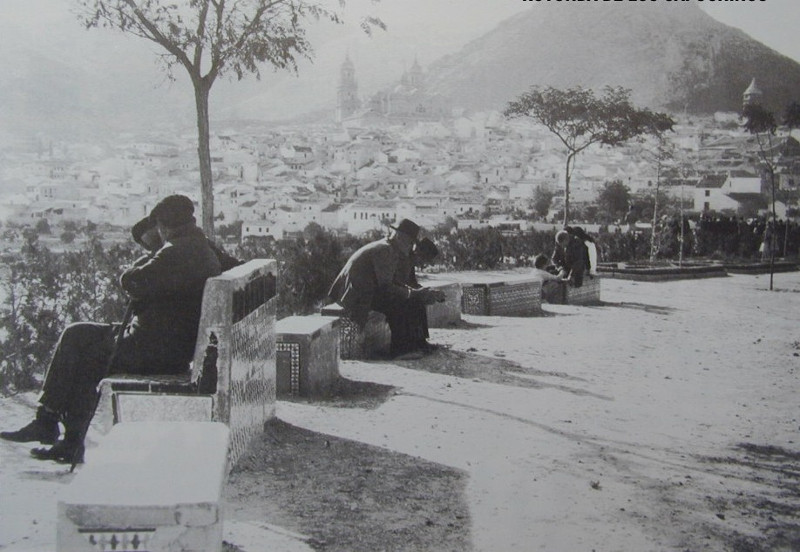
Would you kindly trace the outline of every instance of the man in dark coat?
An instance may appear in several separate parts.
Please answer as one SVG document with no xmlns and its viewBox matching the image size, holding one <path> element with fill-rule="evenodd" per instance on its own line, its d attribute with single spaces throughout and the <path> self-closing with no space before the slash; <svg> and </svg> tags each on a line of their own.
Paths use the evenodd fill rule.
<svg viewBox="0 0 800 552">
<path fill-rule="evenodd" d="M 424 339 L 415 327 L 422 323 L 426 305 L 441 299 L 442 292 L 412 285 L 413 266 L 412 251 L 420 230 L 418 224 L 404 218 L 392 231 L 389 237 L 369 243 L 358 250 L 352 255 L 334 281 L 328 293 L 329 297 L 344 307 L 345 314 L 361 328 L 365 327 L 370 310 L 381 312 L 385 315 L 392 334 L 391 351 L 392 356 L 400 356 L 419 349 L 424 345 Z"/>
<path fill-rule="evenodd" d="M 582 240 L 565 230 L 560 230 L 555 237 L 556 245 L 552 257 L 552 263 L 558 271 L 558 276 L 569 281 L 574 287 L 581 287 L 583 283 L 584 275 L 588 268 L 588 253 L 585 245 Z"/>
<path fill-rule="evenodd" d="M 163 246 L 164 242 L 159 233 L 155 222 L 151 216 L 147 216 L 140 220 L 132 227 L 131 232 L 133 240 L 152 254 L 154 254 Z M 221 247 L 215 244 L 212 240 L 208 239 L 208 244 L 216 255 L 220 263 L 220 268 L 222 272 L 243 264 L 243 262 L 229 254 Z"/>
<path fill-rule="evenodd" d="M 140 258 L 121 275 L 121 283 L 134 305 L 134 318 L 122 335 L 115 354 L 115 341 L 120 325 L 85 322 L 70 325 L 63 332 L 45 377 L 35 420 L 18 431 L 0 433 L 3 439 L 19 442 L 56 443 L 50 448 L 32 449 L 33 457 L 66 462 L 82 459 L 84 431 L 93 415 L 98 382 L 107 374 L 180 374 L 186 372 L 193 356 L 199 322 L 203 290 L 206 279 L 220 274 L 220 263 L 203 232 L 195 225 L 192 202 L 186 196 L 168 196 L 155 206 L 150 216 L 164 243 L 154 254 Z M 64 423 L 65 437 L 58 441 L 60 420 Z"/>
</svg>

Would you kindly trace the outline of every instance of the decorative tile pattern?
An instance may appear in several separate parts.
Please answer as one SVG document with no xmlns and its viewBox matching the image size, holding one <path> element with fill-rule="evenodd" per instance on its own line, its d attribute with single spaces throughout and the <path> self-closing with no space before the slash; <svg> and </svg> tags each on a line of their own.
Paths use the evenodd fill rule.
<svg viewBox="0 0 800 552">
<path fill-rule="evenodd" d="M 301 368 L 300 347 L 300 343 L 284 342 L 279 342 L 276 344 L 277 354 L 277 367 L 279 371 L 288 363 L 290 378 L 290 392 L 292 396 L 298 396 L 300 393 L 300 372 Z"/>
<path fill-rule="evenodd" d="M 79 529 L 79 533 L 85 538 L 91 546 L 91 550 L 104 551 L 127 552 L 146 552 L 148 549 L 148 544 L 156 528 L 147 528 L 145 529 L 100 529 L 96 530 L 92 529 Z"/>
</svg>

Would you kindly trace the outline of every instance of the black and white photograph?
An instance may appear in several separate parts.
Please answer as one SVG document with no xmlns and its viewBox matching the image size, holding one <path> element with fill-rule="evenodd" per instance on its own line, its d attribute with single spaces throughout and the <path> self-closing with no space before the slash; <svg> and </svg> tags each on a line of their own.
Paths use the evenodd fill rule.
<svg viewBox="0 0 800 552">
<path fill-rule="evenodd" d="M 0 552 L 800 552 L 800 10 L 795 0 L 2 0 L 0 15 Z"/>
</svg>

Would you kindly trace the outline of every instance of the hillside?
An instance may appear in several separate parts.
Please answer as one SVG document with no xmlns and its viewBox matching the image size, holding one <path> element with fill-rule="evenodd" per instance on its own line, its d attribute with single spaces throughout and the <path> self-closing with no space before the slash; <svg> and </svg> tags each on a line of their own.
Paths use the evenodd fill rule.
<svg viewBox="0 0 800 552">
<path fill-rule="evenodd" d="M 608 84 L 632 89 L 634 102 L 654 108 L 669 108 L 699 113 L 740 110 L 742 93 L 754 76 L 764 93 L 764 104 L 771 109 L 781 112 L 790 101 L 800 99 L 800 65 L 735 29 L 718 22 L 692 3 L 680 4 L 654 3 L 632 7 L 626 3 L 586 3 L 579 9 L 566 9 L 560 4 L 539 4 L 503 22 L 492 31 L 466 45 L 460 52 L 441 59 L 429 67 L 429 87 L 466 107 L 480 109 L 500 109 L 509 101 L 532 85 L 603 87 Z"/>
</svg>

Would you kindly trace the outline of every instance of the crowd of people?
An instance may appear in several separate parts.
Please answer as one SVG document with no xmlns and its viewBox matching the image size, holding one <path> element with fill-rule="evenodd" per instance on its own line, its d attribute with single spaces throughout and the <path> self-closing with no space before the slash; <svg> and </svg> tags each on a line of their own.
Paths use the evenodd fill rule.
<svg viewBox="0 0 800 552">
<path fill-rule="evenodd" d="M 757 259 L 765 261 L 773 257 L 784 257 L 797 255 L 800 248 L 800 224 L 780 219 L 776 221 L 763 216 L 751 218 L 736 217 L 705 213 L 700 216 L 695 231 L 695 253 L 700 256 L 710 256 L 716 253 L 747 259 Z"/>
</svg>

